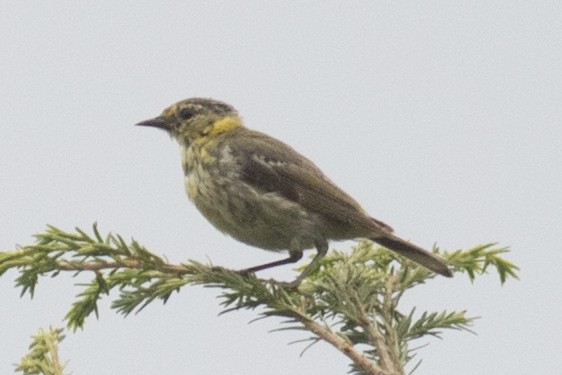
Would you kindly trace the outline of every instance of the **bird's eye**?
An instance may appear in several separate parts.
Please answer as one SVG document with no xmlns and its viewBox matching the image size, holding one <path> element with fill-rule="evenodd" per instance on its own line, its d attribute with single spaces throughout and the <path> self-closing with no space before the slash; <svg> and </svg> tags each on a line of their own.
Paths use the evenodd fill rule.
<svg viewBox="0 0 562 375">
<path fill-rule="evenodd" d="M 180 111 L 179 116 L 181 120 L 187 120 L 194 116 L 197 112 L 194 109 L 190 108 L 184 108 Z"/>
</svg>

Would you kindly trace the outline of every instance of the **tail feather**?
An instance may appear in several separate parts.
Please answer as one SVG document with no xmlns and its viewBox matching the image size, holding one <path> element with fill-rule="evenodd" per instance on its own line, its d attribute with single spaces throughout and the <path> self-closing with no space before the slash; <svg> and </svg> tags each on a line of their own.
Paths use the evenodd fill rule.
<svg viewBox="0 0 562 375">
<path fill-rule="evenodd" d="M 385 247 L 396 252 L 401 255 L 408 258 L 417 263 L 441 275 L 452 278 L 453 274 L 441 258 L 434 254 L 419 247 L 391 234 L 387 234 L 383 237 L 372 238 L 372 240 Z"/>
</svg>

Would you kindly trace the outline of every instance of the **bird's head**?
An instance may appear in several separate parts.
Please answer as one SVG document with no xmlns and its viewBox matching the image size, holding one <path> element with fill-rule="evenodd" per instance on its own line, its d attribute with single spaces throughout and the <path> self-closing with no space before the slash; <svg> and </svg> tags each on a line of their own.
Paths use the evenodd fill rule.
<svg viewBox="0 0 562 375">
<path fill-rule="evenodd" d="M 201 98 L 191 98 L 176 103 L 165 109 L 160 116 L 135 124 L 141 126 L 149 126 L 159 128 L 168 132 L 170 136 L 177 140 L 182 145 L 188 147 L 191 143 L 214 137 L 220 134 L 242 126 L 242 121 L 236 110 L 231 106 L 223 102 L 211 99 Z"/>
</svg>

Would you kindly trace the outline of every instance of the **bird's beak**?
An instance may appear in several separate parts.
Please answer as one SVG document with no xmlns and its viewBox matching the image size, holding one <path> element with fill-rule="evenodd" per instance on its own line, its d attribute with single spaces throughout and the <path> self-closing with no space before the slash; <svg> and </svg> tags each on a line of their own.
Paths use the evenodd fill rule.
<svg viewBox="0 0 562 375">
<path fill-rule="evenodd" d="M 147 126 L 159 128 L 163 130 L 170 131 L 171 129 L 171 125 L 169 121 L 165 118 L 161 116 L 158 116 L 158 117 L 140 122 L 134 125 L 139 126 Z"/>
</svg>

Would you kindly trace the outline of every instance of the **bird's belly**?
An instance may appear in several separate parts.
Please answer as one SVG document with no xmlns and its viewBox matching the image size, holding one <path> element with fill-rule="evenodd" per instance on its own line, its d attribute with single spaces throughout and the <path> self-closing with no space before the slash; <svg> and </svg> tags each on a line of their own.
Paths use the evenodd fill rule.
<svg viewBox="0 0 562 375">
<path fill-rule="evenodd" d="M 204 175 L 209 172 L 198 170 L 186 175 L 185 186 L 189 197 L 206 219 L 218 229 L 247 244 L 269 250 L 302 250 L 314 247 L 316 243 L 325 241 L 321 232 L 319 218 L 314 214 L 309 213 L 296 203 L 285 198 L 276 193 L 267 193 L 259 192 L 250 186 L 239 181 L 233 184 L 231 179 L 226 179 L 219 176 Z"/>
</svg>

